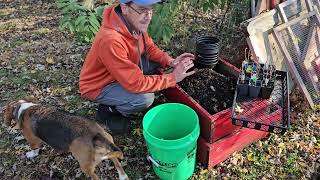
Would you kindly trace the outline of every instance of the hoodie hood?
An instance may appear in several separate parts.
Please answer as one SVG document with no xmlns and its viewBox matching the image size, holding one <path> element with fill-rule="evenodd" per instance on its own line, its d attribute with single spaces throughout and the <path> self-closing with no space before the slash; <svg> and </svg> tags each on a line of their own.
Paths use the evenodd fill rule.
<svg viewBox="0 0 320 180">
<path fill-rule="evenodd" d="M 102 27 L 105 28 L 114 30 L 127 37 L 132 39 L 136 39 L 133 36 L 130 32 L 126 25 L 121 18 L 116 12 L 116 8 L 120 5 L 119 4 L 115 4 L 105 9 L 103 15 L 102 23 Z"/>
</svg>

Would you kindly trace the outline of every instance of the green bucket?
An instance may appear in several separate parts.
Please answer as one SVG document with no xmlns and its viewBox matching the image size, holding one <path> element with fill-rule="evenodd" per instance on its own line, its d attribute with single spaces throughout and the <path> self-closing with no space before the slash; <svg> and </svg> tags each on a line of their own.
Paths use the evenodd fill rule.
<svg viewBox="0 0 320 180">
<path fill-rule="evenodd" d="M 157 176 L 162 179 L 168 179 L 181 180 L 188 179 L 194 172 L 196 158 L 197 140 L 200 133 L 199 120 L 195 111 L 189 107 L 185 105 L 177 103 L 166 103 L 153 108 L 146 113 L 143 119 L 143 133 L 147 146 L 149 154 L 148 157 L 153 163 L 153 168 Z"/>
</svg>

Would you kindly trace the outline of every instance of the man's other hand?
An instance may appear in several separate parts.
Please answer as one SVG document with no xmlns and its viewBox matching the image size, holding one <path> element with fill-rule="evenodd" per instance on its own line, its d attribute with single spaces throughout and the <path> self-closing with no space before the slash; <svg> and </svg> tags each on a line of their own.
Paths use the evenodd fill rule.
<svg viewBox="0 0 320 180">
<path fill-rule="evenodd" d="M 168 65 L 171 67 L 175 67 L 182 61 L 186 59 L 189 59 L 193 61 L 194 59 L 194 55 L 190 53 L 184 53 L 180 55 L 175 59 L 173 59 L 168 62 Z"/>
<path fill-rule="evenodd" d="M 192 58 L 186 58 L 182 60 L 175 66 L 175 67 L 172 73 L 174 74 L 175 78 L 177 83 L 181 81 L 186 77 L 191 75 L 195 73 L 195 71 L 191 71 L 187 73 L 188 70 L 194 66 Z"/>
</svg>

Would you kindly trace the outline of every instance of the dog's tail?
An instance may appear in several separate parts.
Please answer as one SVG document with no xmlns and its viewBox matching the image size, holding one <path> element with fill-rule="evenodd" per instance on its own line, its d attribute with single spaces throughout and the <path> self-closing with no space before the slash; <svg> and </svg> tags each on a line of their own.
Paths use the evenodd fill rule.
<svg viewBox="0 0 320 180">
<path fill-rule="evenodd" d="M 11 124 L 11 122 L 13 118 L 13 106 L 11 104 L 7 104 L 4 109 L 4 123 L 6 126 L 10 126 Z"/>
<path fill-rule="evenodd" d="M 117 147 L 114 143 L 109 140 L 104 136 L 101 134 L 99 133 L 94 136 L 92 141 L 95 149 L 100 149 L 100 151 L 105 151 L 107 154 L 109 158 L 114 158 L 123 159 L 123 154 L 119 147 Z"/>
</svg>

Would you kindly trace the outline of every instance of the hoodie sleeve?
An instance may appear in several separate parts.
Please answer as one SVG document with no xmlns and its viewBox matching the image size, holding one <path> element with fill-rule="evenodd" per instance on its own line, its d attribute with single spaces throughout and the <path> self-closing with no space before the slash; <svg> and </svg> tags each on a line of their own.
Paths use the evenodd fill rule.
<svg viewBox="0 0 320 180">
<path fill-rule="evenodd" d="M 153 41 L 146 32 L 144 35 L 146 43 L 146 49 L 149 56 L 149 59 L 155 62 L 156 62 L 160 63 L 162 67 L 164 67 L 168 65 L 169 60 L 174 59 L 171 57 L 166 53 L 161 50 L 155 45 Z"/>
<path fill-rule="evenodd" d="M 170 87 L 174 87 L 177 83 L 173 74 L 157 75 L 144 75 L 137 65 L 130 60 L 128 56 L 128 49 L 118 40 L 114 39 L 112 40 L 102 40 L 99 45 L 99 58 L 101 62 L 106 68 L 113 78 L 114 78 L 126 89 L 130 92 L 134 93 L 151 92 L 159 91 Z"/>
</svg>

